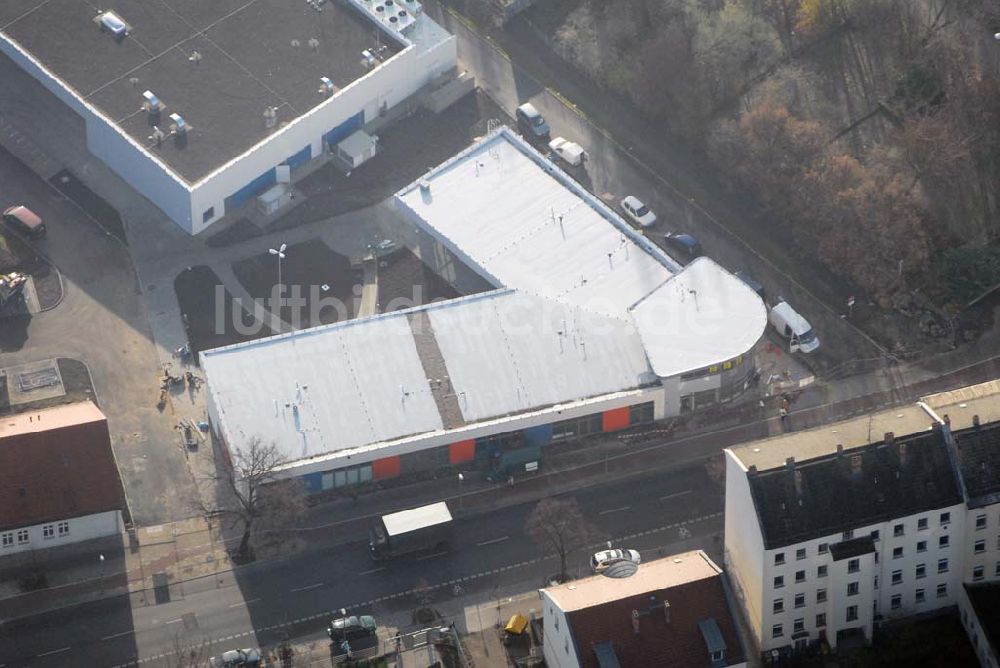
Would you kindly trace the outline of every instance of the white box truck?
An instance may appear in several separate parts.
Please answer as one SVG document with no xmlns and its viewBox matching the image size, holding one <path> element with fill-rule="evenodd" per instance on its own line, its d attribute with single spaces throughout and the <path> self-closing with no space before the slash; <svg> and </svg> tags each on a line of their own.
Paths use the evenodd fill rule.
<svg viewBox="0 0 1000 668">
<path fill-rule="evenodd" d="M 447 548 L 451 537 L 452 517 L 445 501 L 386 515 L 379 518 L 375 526 L 371 529 L 369 545 L 371 555 L 374 560 L 379 561 L 413 553 Z"/>
<path fill-rule="evenodd" d="M 787 302 L 781 300 L 769 310 L 769 321 L 778 333 L 789 340 L 789 348 L 791 352 L 811 353 L 817 349 L 820 343 L 809 322 L 792 308 Z"/>
</svg>

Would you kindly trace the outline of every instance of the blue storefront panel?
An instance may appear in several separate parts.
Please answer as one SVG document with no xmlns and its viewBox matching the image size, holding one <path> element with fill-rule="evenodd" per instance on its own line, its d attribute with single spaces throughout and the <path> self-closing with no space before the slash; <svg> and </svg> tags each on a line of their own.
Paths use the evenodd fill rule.
<svg viewBox="0 0 1000 668">
<path fill-rule="evenodd" d="M 266 172 L 253 180 L 248 184 L 226 199 L 225 203 L 227 212 L 231 212 L 240 207 L 253 197 L 261 193 L 276 183 L 276 170 L 273 167 Z"/>
<path fill-rule="evenodd" d="M 324 144 L 330 147 L 334 147 L 338 143 L 356 131 L 362 129 L 364 125 L 364 110 L 356 114 L 328 132 L 323 137 Z"/>
<path fill-rule="evenodd" d="M 525 441 L 527 446 L 541 446 L 546 445 L 552 440 L 553 428 L 553 424 L 547 424 L 529 428 L 524 430 Z"/>
<path fill-rule="evenodd" d="M 312 158 L 311 145 L 308 145 L 295 154 L 287 158 L 283 164 L 288 166 L 294 170 L 296 168 L 308 162 Z"/>
</svg>

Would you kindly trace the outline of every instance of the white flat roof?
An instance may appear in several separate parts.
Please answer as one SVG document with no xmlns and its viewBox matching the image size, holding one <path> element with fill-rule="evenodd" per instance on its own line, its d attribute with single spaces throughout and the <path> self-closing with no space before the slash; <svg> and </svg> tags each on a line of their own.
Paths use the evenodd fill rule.
<svg viewBox="0 0 1000 668">
<path fill-rule="evenodd" d="M 422 507 L 401 511 L 382 517 L 388 535 L 393 536 L 416 529 L 451 521 L 452 517 L 446 503 L 442 501 Z"/>
<path fill-rule="evenodd" d="M 597 312 L 624 317 L 626 309 L 682 268 L 622 220 L 617 214 L 504 127 L 495 133 L 461 153 L 396 194 L 397 202 L 410 211 L 418 224 L 499 287 L 507 287 L 553 299 Z"/>
<path fill-rule="evenodd" d="M 702 257 L 693 261 L 679 274 L 671 278 L 632 307 L 631 313 L 653 369 L 658 376 L 669 377 L 702 368 L 742 354 L 751 349 L 762 336 L 767 323 L 767 311 L 761 299 L 749 286 L 709 258 Z"/>
<path fill-rule="evenodd" d="M 203 352 L 202 364 L 209 381 L 208 387 L 229 444 L 238 448 L 254 437 L 278 444 L 288 462 L 442 428 L 442 422 L 425 375 L 405 313 L 395 313 L 304 330 Z"/>
<path fill-rule="evenodd" d="M 546 406 L 632 389 L 655 382 L 638 334 L 630 322 L 508 289 L 435 305 L 427 309 L 438 345 L 446 361 L 450 379 L 465 421 L 472 422 Z"/>
</svg>

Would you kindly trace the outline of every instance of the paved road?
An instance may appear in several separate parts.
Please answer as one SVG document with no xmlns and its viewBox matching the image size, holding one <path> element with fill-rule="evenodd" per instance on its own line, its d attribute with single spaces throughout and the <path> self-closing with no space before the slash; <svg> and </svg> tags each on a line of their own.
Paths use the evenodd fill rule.
<svg viewBox="0 0 1000 668">
<path fill-rule="evenodd" d="M 353 529 L 347 543 L 335 549 L 319 549 L 288 558 L 255 564 L 237 571 L 236 577 L 207 578 L 170 587 L 170 601 L 146 606 L 136 599 L 110 599 L 0 626 L 0 666 L 113 665 L 174 650 L 179 636 L 229 640 L 215 643 L 214 650 L 237 644 L 274 645 L 285 631 L 295 638 L 320 636 L 331 612 L 341 607 L 374 612 L 384 622 L 409 625 L 408 614 L 417 602 L 412 590 L 430 587 L 432 604 L 446 608 L 450 601 L 468 596 L 488 601 L 494 589 L 531 591 L 558 567 L 555 559 L 542 559 L 536 546 L 524 535 L 524 522 L 533 505 L 525 504 L 458 521 L 452 551 L 380 566 L 369 559 L 363 530 Z M 709 480 L 702 466 L 591 489 L 575 494 L 586 517 L 608 538 L 621 545 L 640 549 L 647 559 L 697 546 L 715 551 L 722 526 L 722 490 Z M 571 558 L 571 570 L 581 575 L 587 572 L 587 552 L 581 551 Z M 692 536 L 681 540 L 678 524 L 686 522 Z"/>
</svg>

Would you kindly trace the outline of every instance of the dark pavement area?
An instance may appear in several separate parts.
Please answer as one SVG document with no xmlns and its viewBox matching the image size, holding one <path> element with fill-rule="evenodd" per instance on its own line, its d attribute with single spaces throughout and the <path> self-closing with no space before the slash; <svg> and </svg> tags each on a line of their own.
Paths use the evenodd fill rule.
<svg viewBox="0 0 1000 668">
<path fill-rule="evenodd" d="M 123 243 L 128 244 L 123 220 L 117 211 L 106 201 L 81 182 L 74 174 L 64 169 L 49 179 L 50 183 L 83 211 L 87 215 L 107 232 Z"/>
</svg>

